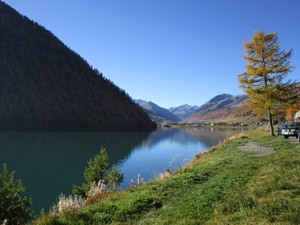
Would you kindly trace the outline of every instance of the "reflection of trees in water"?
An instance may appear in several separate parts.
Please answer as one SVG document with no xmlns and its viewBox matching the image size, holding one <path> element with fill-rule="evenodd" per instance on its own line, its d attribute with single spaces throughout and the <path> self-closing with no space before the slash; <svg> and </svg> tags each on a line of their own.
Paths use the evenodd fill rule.
<svg viewBox="0 0 300 225">
<path fill-rule="evenodd" d="M 0 132 L 0 165 L 7 162 L 9 171 L 16 170 L 16 177 L 22 179 L 23 183 L 26 188 L 26 195 L 32 195 L 34 207 L 38 214 L 41 207 L 47 207 L 52 204 L 60 193 L 69 194 L 72 188 L 72 184 L 80 184 L 84 181 L 83 172 L 87 165 L 87 161 L 100 151 L 101 146 L 106 147 L 110 160 L 110 165 L 116 164 L 121 161 L 126 160 L 134 149 L 138 150 L 140 145 L 151 147 L 163 141 L 167 140 L 185 144 L 199 141 L 208 147 L 222 140 L 239 132 L 239 130 L 234 131 L 231 129 L 218 129 L 214 128 L 213 133 L 209 128 L 201 129 L 159 129 L 151 134 L 142 132 L 99 132 L 101 133 L 92 132 Z"/>
<path fill-rule="evenodd" d="M 202 143 L 208 147 L 210 147 L 219 143 L 219 141 L 222 141 L 228 137 L 229 137 L 233 136 L 241 132 L 246 129 L 236 128 L 200 128 L 196 129 L 185 129 L 191 136 L 195 138 Z"/>
<path fill-rule="evenodd" d="M 7 162 L 9 170 L 16 170 L 16 176 L 22 180 L 26 190 L 26 194 L 32 195 L 34 208 L 39 211 L 42 206 L 48 208 L 47 202 L 52 203 L 60 193 L 70 194 L 72 188 L 72 184 L 80 184 L 84 181 L 83 172 L 88 160 L 100 151 L 101 146 L 106 147 L 110 160 L 110 165 L 115 164 L 124 159 L 130 154 L 130 152 L 148 138 L 149 133 L 143 132 L 138 133 L 134 132 L 103 132 L 99 133 L 93 132 L 88 132 L 84 133 L 80 132 L 0 132 L 0 165 Z"/>
</svg>

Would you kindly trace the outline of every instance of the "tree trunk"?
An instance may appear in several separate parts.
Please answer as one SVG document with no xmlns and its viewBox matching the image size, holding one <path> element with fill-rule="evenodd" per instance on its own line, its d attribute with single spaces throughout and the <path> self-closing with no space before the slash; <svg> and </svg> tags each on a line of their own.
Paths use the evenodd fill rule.
<svg viewBox="0 0 300 225">
<path fill-rule="evenodd" d="M 269 117 L 270 129 L 271 136 L 274 136 L 273 124 L 272 120 L 272 116 L 269 108 L 268 113 Z"/>
</svg>

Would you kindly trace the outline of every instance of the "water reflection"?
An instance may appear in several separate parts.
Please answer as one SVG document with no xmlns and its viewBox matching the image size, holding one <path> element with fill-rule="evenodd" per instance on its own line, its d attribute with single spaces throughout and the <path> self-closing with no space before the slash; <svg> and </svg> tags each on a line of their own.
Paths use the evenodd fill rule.
<svg viewBox="0 0 300 225">
<path fill-rule="evenodd" d="M 110 165 L 115 164 L 122 160 L 126 159 L 132 150 L 148 138 L 149 133 L 119 132 L 103 132 L 99 133 L 87 132 L 86 133 L 80 132 L 0 132 L 0 165 L 7 163 L 9 171 L 16 170 L 15 176 L 21 179 L 26 189 L 26 195 L 32 196 L 35 213 L 39 213 L 41 208 L 45 208 L 47 210 L 61 193 L 70 194 L 73 184 L 80 184 L 84 181 L 83 172 L 89 159 L 95 156 L 99 151 L 102 146 L 106 147 L 110 161 Z"/>
<path fill-rule="evenodd" d="M 184 163 L 193 159 L 194 155 L 207 149 L 217 144 L 225 139 L 243 131 L 243 129 L 205 128 L 193 129 L 194 128 L 180 129 L 161 128 L 155 132 L 151 133 L 148 139 L 144 140 L 141 146 L 139 146 L 132 150 L 129 157 L 125 160 L 119 163 L 118 166 L 125 174 L 125 180 L 121 187 L 123 188 L 127 188 L 129 184 L 129 179 L 137 177 L 139 173 L 146 181 L 158 177 L 159 173 L 164 171 L 167 168 L 173 167 L 174 166 L 169 164 L 176 155 L 180 155 L 180 157 L 176 157 L 176 164 L 178 163 L 183 166 Z"/>
<path fill-rule="evenodd" d="M 21 179 L 26 189 L 26 195 L 32 195 L 35 214 L 39 213 L 41 208 L 48 209 L 56 200 L 60 193 L 70 194 L 73 183 L 78 185 L 84 182 L 83 172 L 89 159 L 95 156 L 99 151 L 102 146 L 106 147 L 110 161 L 110 165 L 116 164 L 125 174 L 125 180 L 121 187 L 124 189 L 128 187 L 130 178 L 137 177 L 138 172 L 146 180 L 152 179 L 169 167 L 169 163 L 175 155 L 181 154 L 181 157 L 177 160 L 192 159 L 197 152 L 203 151 L 216 144 L 221 140 L 240 132 L 240 130 L 224 129 L 203 129 L 159 129 L 153 133 L 115 132 L 103 132 L 99 133 L 89 132 L 0 132 L 0 165 L 7 162 L 9 171 L 16 170 L 16 177 Z"/>
<path fill-rule="evenodd" d="M 235 135 L 241 132 L 243 132 L 249 130 L 249 128 L 229 128 L 231 129 L 225 128 L 207 128 L 201 127 L 203 128 L 191 129 L 186 129 L 186 133 L 187 132 L 193 137 L 202 143 L 208 148 L 218 144 L 221 140 L 222 141 L 227 138 Z"/>
</svg>

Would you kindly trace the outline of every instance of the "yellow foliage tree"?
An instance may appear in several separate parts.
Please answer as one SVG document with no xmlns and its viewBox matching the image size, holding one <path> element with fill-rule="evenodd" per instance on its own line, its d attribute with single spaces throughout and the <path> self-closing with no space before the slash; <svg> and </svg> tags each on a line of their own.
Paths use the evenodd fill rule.
<svg viewBox="0 0 300 225">
<path fill-rule="evenodd" d="M 284 81 L 288 73 L 291 72 L 294 67 L 290 64 L 289 59 L 292 54 L 292 50 L 286 52 L 280 49 L 277 33 L 266 34 L 262 31 L 254 31 L 255 35 L 252 37 L 252 41 L 243 42 L 245 48 L 244 50 L 247 55 L 242 57 L 247 61 L 248 65 L 245 66 L 247 70 L 245 73 L 238 75 L 240 86 L 249 97 L 248 104 L 258 116 L 265 116 L 269 119 L 271 135 L 274 135 L 273 126 L 273 117 L 280 113 L 286 107 L 290 104 L 295 97 L 293 93 L 295 82 L 288 81 Z"/>
<path fill-rule="evenodd" d="M 287 120 L 291 120 L 295 119 L 293 117 L 299 110 L 300 112 L 300 102 L 297 103 L 292 105 L 286 110 L 286 118 Z"/>
</svg>

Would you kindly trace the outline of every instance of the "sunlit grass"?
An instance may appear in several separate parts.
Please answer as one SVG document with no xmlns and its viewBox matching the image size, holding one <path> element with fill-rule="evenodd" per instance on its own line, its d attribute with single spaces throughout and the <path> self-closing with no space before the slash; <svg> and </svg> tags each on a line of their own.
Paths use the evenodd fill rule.
<svg viewBox="0 0 300 225">
<path fill-rule="evenodd" d="M 200 156 L 182 169 L 159 180 L 149 182 L 138 187 L 131 188 L 126 191 L 121 191 L 108 196 L 97 203 L 86 207 L 78 212 L 70 214 L 66 213 L 54 218 L 50 221 L 40 220 L 41 224 L 165 224 L 269 224 L 273 223 L 284 224 L 300 224 L 300 149 L 284 140 L 278 140 L 262 132 L 250 132 L 245 135 L 227 140 L 219 144 L 219 146 Z M 240 144 L 251 141 L 263 143 L 267 146 L 272 147 L 276 150 L 272 155 L 261 157 L 249 157 L 249 152 L 243 152 L 236 149 Z"/>
</svg>

